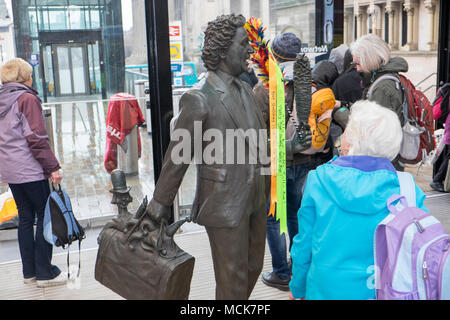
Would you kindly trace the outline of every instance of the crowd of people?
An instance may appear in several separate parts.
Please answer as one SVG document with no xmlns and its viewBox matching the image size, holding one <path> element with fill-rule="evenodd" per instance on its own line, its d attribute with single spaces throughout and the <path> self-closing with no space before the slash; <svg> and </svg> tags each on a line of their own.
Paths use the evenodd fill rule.
<svg viewBox="0 0 450 320">
<path fill-rule="evenodd" d="M 279 223 L 276 218 L 268 216 L 267 239 L 272 258 L 272 272 L 262 273 L 262 280 L 266 285 L 291 292 L 291 299 L 375 299 L 375 290 L 367 286 L 367 270 L 373 263 L 373 235 L 376 227 L 388 214 L 386 201 L 394 193 L 400 194 L 397 171 L 404 171 L 404 165 L 398 159 L 403 136 L 402 128 L 405 122 L 403 111 L 404 94 L 398 82 L 382 76 L 388 75 L 399 78 L 399 73 L 408 71 L 408 63 L 401 57 L 392 57 L 389 45 L 378 36 L 371 34 L 360 37 L 350 48 L 343 45 L 332 50 L 328 60 L 317 62 L 312 71 L 313 91 L 331 87 L 336 102 L 335 107 L 322 115 L 318 122 L 331 118 L 326 148 L 313 154 L 306 154 L 300 150 L 295 157 L 304 161 L 287 165 L 287 213 L 289 246 L 287 250 L 285 235 L 279 235 Z M 294 61 L 301 48 L 301 40 L 291 33 L 284 33 L 274 39 L 272 45 L 274 55 L 281 68 L 286 61 Z M 267 122 L 269 106 L 267 90 L 260 83 L 253 88 L 258 102 Z M 442 153 L 443 163 L 431 186 L 445 178 L 448 162 L 448 144 Z M 417 207 L 427 210 L 424 205 L 425 195 L 416 184 Z M 286 85 L 287 109 L 293 109 L 292 83 Z M 292 114 L 286 111 L 288 133 Z M 447 121 L 445 139 L 449 137 L 449 117 Z"/>
</svg>

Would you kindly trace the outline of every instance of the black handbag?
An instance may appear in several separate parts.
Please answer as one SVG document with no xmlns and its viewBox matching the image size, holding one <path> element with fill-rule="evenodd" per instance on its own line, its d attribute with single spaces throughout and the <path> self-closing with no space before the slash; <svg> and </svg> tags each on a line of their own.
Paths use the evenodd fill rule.
<svg viewBox="0 0 450 320">
<path fill-rule="evenodd" d="M 188 218 L 181 220 L 170 225 L 164 220 L 158 226 L 145 212 L 145 205 L 141 205 L 136 215 L 124 214 L 106 224 L 98 238 L 99 247 L 95 267 L 95 279 L 125 299 L 136 300 L 187 300 L 189 296 L 190 286 L 194 268 L 195 258 L 178 247 L 172 238 L 178 229 Z"/>
</svg>

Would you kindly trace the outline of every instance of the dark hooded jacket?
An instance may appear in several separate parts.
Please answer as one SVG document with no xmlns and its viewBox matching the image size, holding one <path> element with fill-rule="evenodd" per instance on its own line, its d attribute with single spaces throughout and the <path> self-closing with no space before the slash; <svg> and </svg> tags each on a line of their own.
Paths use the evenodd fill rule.
<svg viewBox="0 0 450 320">
<path fill-rule="evenodd" d="M 337 68 L 335 64 L 329 61 L 323 60 L 314 67 L 312 71 L 312 78 L 317 90 L 325 88 L 331 88 L 335 80 L 338 78 L 339 74 Z"/>
<path fill-rule="evenodd" d="M 389 79 L 385 79 L 378 83 L 369 100 L 373 101 L 395 112 L 398 116 L 402 126 L 404 125 L 404 119 L 402 111 L 403 97 L 403 91 L 398 86 L 396 81 Z M 403 57 L 394 57 L 386 64 L 376 71 L 372 72 L 370 77 L 365 84 L 366 86 L 362 95 L 362 99 L 368 99 L 368 92 L 372 84 L 380 77 L 384 75 L 392 75 L 399 78 L 399 72 L 408 72 L 408 63 Z M 337 111 L 333 113 L 333 119 L 345 129 L 348 121 L 349 114 L 349 110 L 344 108 L 335 110 Z"/>
<path fill-rule="evenodd" d="M 398 115 L 402 125 L 404 124 L 404 119 L 402 111 L 402 108 L 404 96 L 402 91 L 394 80 L 389 79 L 385 79 L 378 84 L 374 90 L 370 100 L 390 109 Z M 389 62 L 373 73 L 373 77 L 369 86 L 363 91 L 363 98 L 365 99 L 369 98 L 367 95 L 369 89 L 372 83 L 382 76 L 389 74 L 398 77 L 400 72 L 408 72 L 408 63 L 403 57 L 394 57 Z"/>
</svg>

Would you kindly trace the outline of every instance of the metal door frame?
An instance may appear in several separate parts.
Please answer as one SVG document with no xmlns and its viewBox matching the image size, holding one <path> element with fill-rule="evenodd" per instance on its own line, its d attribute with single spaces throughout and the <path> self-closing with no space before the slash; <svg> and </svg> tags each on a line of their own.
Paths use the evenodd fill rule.
<svg viewBox="0 0 450 320">
<path fill-rule="evenodd" d="M 81 95 L 90 95 L 90 84 L 89 65 L 87 47 L 86 41 L 81 43 L 55 43 L 51 44 L 51 49 L 54 54 L 52 54 L 55 85 L 55 97 L 63 97 Z M 61 94 L 61 90 L 59 72 L 59 67 L 58 54 L 57 47 L 63 47 L 68 48 L 69 55 L 69 68 L 71 75 L 71 94 Z M 85 91 L 84 93 L 75 93 L 74 90 L 73 65 L 71 49 L 76 47 L 81 47 L 82 51 L 84 69 Z"/>
</svg>

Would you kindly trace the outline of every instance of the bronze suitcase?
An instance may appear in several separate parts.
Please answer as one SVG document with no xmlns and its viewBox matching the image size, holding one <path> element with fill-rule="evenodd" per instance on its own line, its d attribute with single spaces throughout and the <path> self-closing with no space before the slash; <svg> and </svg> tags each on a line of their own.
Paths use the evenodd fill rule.
<svg viewBox="0 0 450 320">
<path fill-rule="evenodd" d="M 95 279 L 125 299 L 136 300 L 188 300 L 191 281 L 194 267 L 195 259 L 177 246 L 173 239 L 175 232 L 187 219 L 179 221 L 169 226 L 164 220 L 158 227 L 145 213 L 141 217 L 129 215 L 122 215 L 105 226 L 98 238 L 99 246 L 95 269 Z"/>
</svg>

